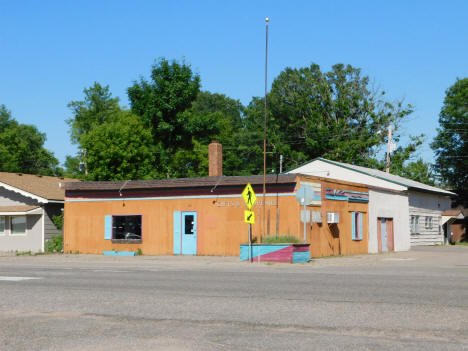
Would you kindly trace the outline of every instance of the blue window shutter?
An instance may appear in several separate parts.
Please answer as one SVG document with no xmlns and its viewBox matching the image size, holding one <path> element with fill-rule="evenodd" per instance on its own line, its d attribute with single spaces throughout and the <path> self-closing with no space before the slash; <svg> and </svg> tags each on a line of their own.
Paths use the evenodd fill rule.
<svg viewBox="0 0 468 351">
<path fill-rule="evenodd" d="M 355 216 L 355 212 L 351 212 L 352 220 L 352 239 L 355 240 L 356 240 L 356 232 L 355 228 L 356 230 Z"/>
<path fill-rule="evenodd" d="M 106 217 L 105 215 L 105 234 L 104 238 L 105 240 L 109 240 L 112 239 L 112 217 L 111 215 L 107 215 Z"/>
<path fill-rule="evenodd" d="M 363 238 L 363 213 L 359 213 L 359 237 L 358 239 L 362 240 Z"/>
<path fill-rule="evenodd" d="M 181 223 L 182 223 L 181 211 L 174 211 L 174 217 L 173 215 L 174 221 L 173 242 L 173 254 L 181 254 L 181 237 L 182 227 Z"/>
</svg>

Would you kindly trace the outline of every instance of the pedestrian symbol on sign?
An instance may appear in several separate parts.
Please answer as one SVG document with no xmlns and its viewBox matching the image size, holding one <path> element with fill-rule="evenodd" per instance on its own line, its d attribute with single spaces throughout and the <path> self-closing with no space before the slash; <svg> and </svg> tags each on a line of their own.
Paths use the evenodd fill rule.
<svg viewBox="0 0 468 351">
<path fill-rule="evenodd" d="M 250 183 L 248 184 L 247 184 L 242 193 L 242 196 L 246 205 L 249 210 L 253 207 L 255 203 L 257 198 Z"/>
</svg>

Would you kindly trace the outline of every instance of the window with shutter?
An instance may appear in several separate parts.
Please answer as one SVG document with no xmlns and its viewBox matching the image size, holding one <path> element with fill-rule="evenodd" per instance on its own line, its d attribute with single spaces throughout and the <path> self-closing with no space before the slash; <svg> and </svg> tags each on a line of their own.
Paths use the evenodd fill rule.
<svg viewBox="0 0 468 351">
<path fill-rule="evenodd" d="M 362 240 L 363 238 L 363 213 L 359 212 L 351 212 L 352 220 L 352 240 Z"/>
</svg>

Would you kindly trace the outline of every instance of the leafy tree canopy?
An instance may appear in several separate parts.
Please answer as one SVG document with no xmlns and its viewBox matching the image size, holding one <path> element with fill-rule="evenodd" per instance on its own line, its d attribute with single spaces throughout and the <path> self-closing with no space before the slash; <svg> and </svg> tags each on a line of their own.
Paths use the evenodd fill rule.
<svg viewBox="0 0 468 351">
<path fill-rule="evenodd" d="M 15 172 L 31 174 L 48 175 L 62 175 L 62 171 L 58 166 L 58 161 L 50 151 L 43 147 L 46 140 L 45 134 L 38 131 L 36 127 L 31 125 L 20 124 L 11 116 L 11 112 L 7 109 L 5 105 L 0 105 L 0 170 L 6 172 Z"/>
<path fill-rule="evenodd" d="M 288 67 L 274 80 L 271 90 L 267 97 L 268 107 L 268 150 L 272 159 L 270 169 L 278 169 L 279 154 L 284 155 L 286 168 L 291 168 L 301 163 L 319 156 L 334 160 L 367 166 L 371 163 L 381 145 L 385 143 L 386 134 L 385 129 L 391 123 L 397 130 L 401 121 L 412 112 L 412 107 L 401 102 L 393 103 L 385 99 L 385 92 L 373 89 L 367 76 L 362 76 L 360 69 L 347 65 L 335 64 L 329 72 L 322 72 L 318 65 L 314 64 L 298 69 Z M 262 139 L 263 121 L 263 98 L 254 98 L 247 110 L 247 130 L 256 131 L 257 139 Z M 261 164 L 257 164 L 252 170 L 257 174 L 261 169 Z"/>
<path fill-rule="evenodd" d="M 113 98 L 108 86 L 103 86 L 96 82 L 92 86 L 84 90 L 84 99 L 80 101 L 73 101 L 68 105 L 72 111 L 73 117 L 67 121 L 70 127 L 71 140 L 79 145 L 80 150 L 76 156 L 67 156 L 65 164 L 67 175 L 90 180 L 105 180 L 138 179 L 147 178 L 154 173 L 148 163 L 154 163 L 153 142 L 150 131 L 139 117 L 120 107 L 118 98 Z M 81 162 L 86 169 L 85 173 L 80 167 Z"/>
<path fill-rule="evenodd" d="M 187 145 L 187 141 L 184 134 L 184 124 L 185 120 L 179 114 L 189 108 L 197 96 L 200 88 L 200 77 L 192 72 L 191 67 L 184 62 L 179 63 L 175 60 L 171 61 L 162 58 L 153 65 L 151 73 L 151 81 L 147 81 L 143 79 L 128 88 L 128 95 L 133 112 L 142 117 L 145 122 L 152 127 L 155 143 L 161 142 L 164 147 L 172 149 L 182 145 Z"/>
<path fill-rule="evenodd" d="M 439 124 L 438 133 L 431 146 L 436 155 L 435 169 L 436 169 L 441 182 L 455 190 L 465 191 L 468 190 L 468 78 L 458 79 L 446 92 L 446 96 L 439 117 Z"/>
<path fill-rule="evenodd" d="M 142 79 L 128 88 L 128 95 L 132 111 L 139 116 L 150 129 L 153 136 L 153 150 L 155 154 L 154 168 L 157 177 L 174 177 L 186 172 L 175 164 L 181 164 L 174 161 L 174 155 L 180 150 L 187 150 L 193 147 L 192 138 L 187 132 L 187 116 L 182 113 L 192 106 L 191 105 L 196 98 L 200 88 L 200 77 L 192 72 L 191 67 L 183 61 L 179 62 L 175 60 L 169 61 L 163 58 L 157 61 L 152 67 L 151 80 Z"/>
<path fill-rule="evenodd" d="M 185 131 L 187 140 L 191 140 L 191 144 L 184 148 L 180 148 L 175 155 L 174 161 L 170 168 L 176 170 L 176 176 L 204 176 L 208 175 L 208 146 L 211 141 L 216 140 L 220 142 L 223 146 L 223 173 L 226 175 L 238 174 L 241 165 L 239 161 L 238 148 L 239 150 L 238 136 L 244 134 L 243 121 L 243 107 L 241 103 L 222 94 L 206 92 L 200 92 L 190 108 L 183 112 L 182 118 L 185 122 Z"/>
<path fill-rule="evenodd" d="M 69 102 L 68 106 L 72 111 L 73 117 L 67 120 L 70 127 L 71 141 L 80 144 L 80 137 L 90 132 L 93 127 L 100 125 L 106 122 L 113 121 L 116 115 L 120 112 L 119 99 L 117 98 L 113 98 L 110 92 L 109 86 L 103 86 L 96 81 L 92 86 L 83 90 L 85 100 Z"/>
<path fill-rule="evenodd" d="M 407 145 L 397 147 L 395 151 L 391 154 L 390 173 L 430 185 L 435 185 L 435 176 L 432 171 L 430 163 L 424 162 L 422 158 L 416 158 L 417 152 L 423 141 L 424 135 L 413 136 Z M 377 159 L 369 160 L 369 167 L 374 169 L 385 170 L 386 166 L 386 154 L 381 160 Z"/>
<path fill-rule="evenodd" d="M 148 179 L 154 176 L 152 172 L 154 161 L 154 154 L 152 150 L 152 137 L 151 132 L 140 119 L 129 111 L 122 111 L 119 117 L 112 121 L 95 126 L 86 134 L 81 137 L 81 147 L 86 150 L 86 156 L 85 160 L 88 168 L 88 173 L 85 178 L 89 180 L 109 180 Z"/>
<path fill-rule="evenodd" d="M 223 171 L 225 175 L 261 174 L 263 167 L 263 127 L 264 99 L 253 98 L 247 109 L 238 101 L 221 94 L 200 91 L 200 79 L 185 62 L 161 59 L 152 66 L 150 80 L 141 79 L 127 89 L 132 113 L 123 110 L 107 88 L 97 83 L 85 91 L 85 100 L 69 103 L 75 117 L 69 120 L 72 139 L 80 145 L 82 156 L 67 159 L 67 170 L 80 176 L 79 161 L 86 161 L 89 179 L 125 179 L 205 176 L 208 172 L 208 144 L 215 139 L 223 144 Z M 391 123 L 397 131 L 400 124 L 412 111 L 412 107 L 401 102 L 389 102 L 384 91 L 374 90 L 368 77 L 362 76 L 360 70 L 349 65 L 336 64 L 329 72 L 322 72 L 317 64 L 297 69 L 287 68 L 274 80 L 268 98 L 268 170 L 276 173 L 279 169 L 279 154 L 284 156 L 283 170 L 319 156 L 344 162 L 383 169 L 384 163 L 376 158 L 387 139 L 386 127 Z M 432 175 L 428 167 L 422 160 L 412 161 L 413 155 L 421 143 L 420 137 L 416 137 L 406 147 L 399 147 L 392 155 L 391 172 L 397 174 L 430 183 Z M 144 134 L 138 135 L 123 126 L 125 120 L 137 130 L 144 126 Z M 146 155 L 142 164 L 136 162 L 141 155 Z"/>
<path fill-rule="evenodd" d="M 431 165 L 428 163 L 423 161 L 422 158 L 418 158 L 416 161 L 412 161 L 407 163 L 403 169 L 400 175 L 406 178 L 414 180 L 425 184 L 432 185 L 436 185 L 434 172 L 432 172 Z"/>
<path fill-rule="evenodd" d="M 81 158 L 78 156 L 73 156 L 67 155 L 64 164 L 64 175 L 67 177 L 79 179 L 84 179 L 84 173 L 80 168 Z"/>
<path fill-rule="evenodd" d="M 81 179 L 85 179 L 85 173 L 80 168 L 80 164 L 86 165 L 86 149 L 83 145 L 85 139 L 89 141 L 88 135 L 94 128 L 110 122 L 114 122 L 118 119 L 122 112 L 118 98 L 113 98 L 108 85 L 104 86 L 97 82 L 91 86 L 83 90 L 84 100 L 71 101 L 68 105 L 72 112 L 72 117 L 66 121 L 70 128 L 69 132 L 73 143 L 78 144 L 80 150 L 76 156 L 67 156 L 65 163 L 65 173 L 67 176 Z"/>
</svg>

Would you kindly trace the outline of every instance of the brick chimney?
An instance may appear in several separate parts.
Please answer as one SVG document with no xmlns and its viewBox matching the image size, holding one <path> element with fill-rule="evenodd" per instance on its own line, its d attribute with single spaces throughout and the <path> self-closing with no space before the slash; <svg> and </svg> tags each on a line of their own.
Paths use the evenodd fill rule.
<svg viewBox="0 0 468 351">
<path fill-rule="evenodd" d="M 209 145 L 209 176 L 222 176 L 222 144 L 221 144 L 217 141 L 212 141 Z"/>
</svg>

